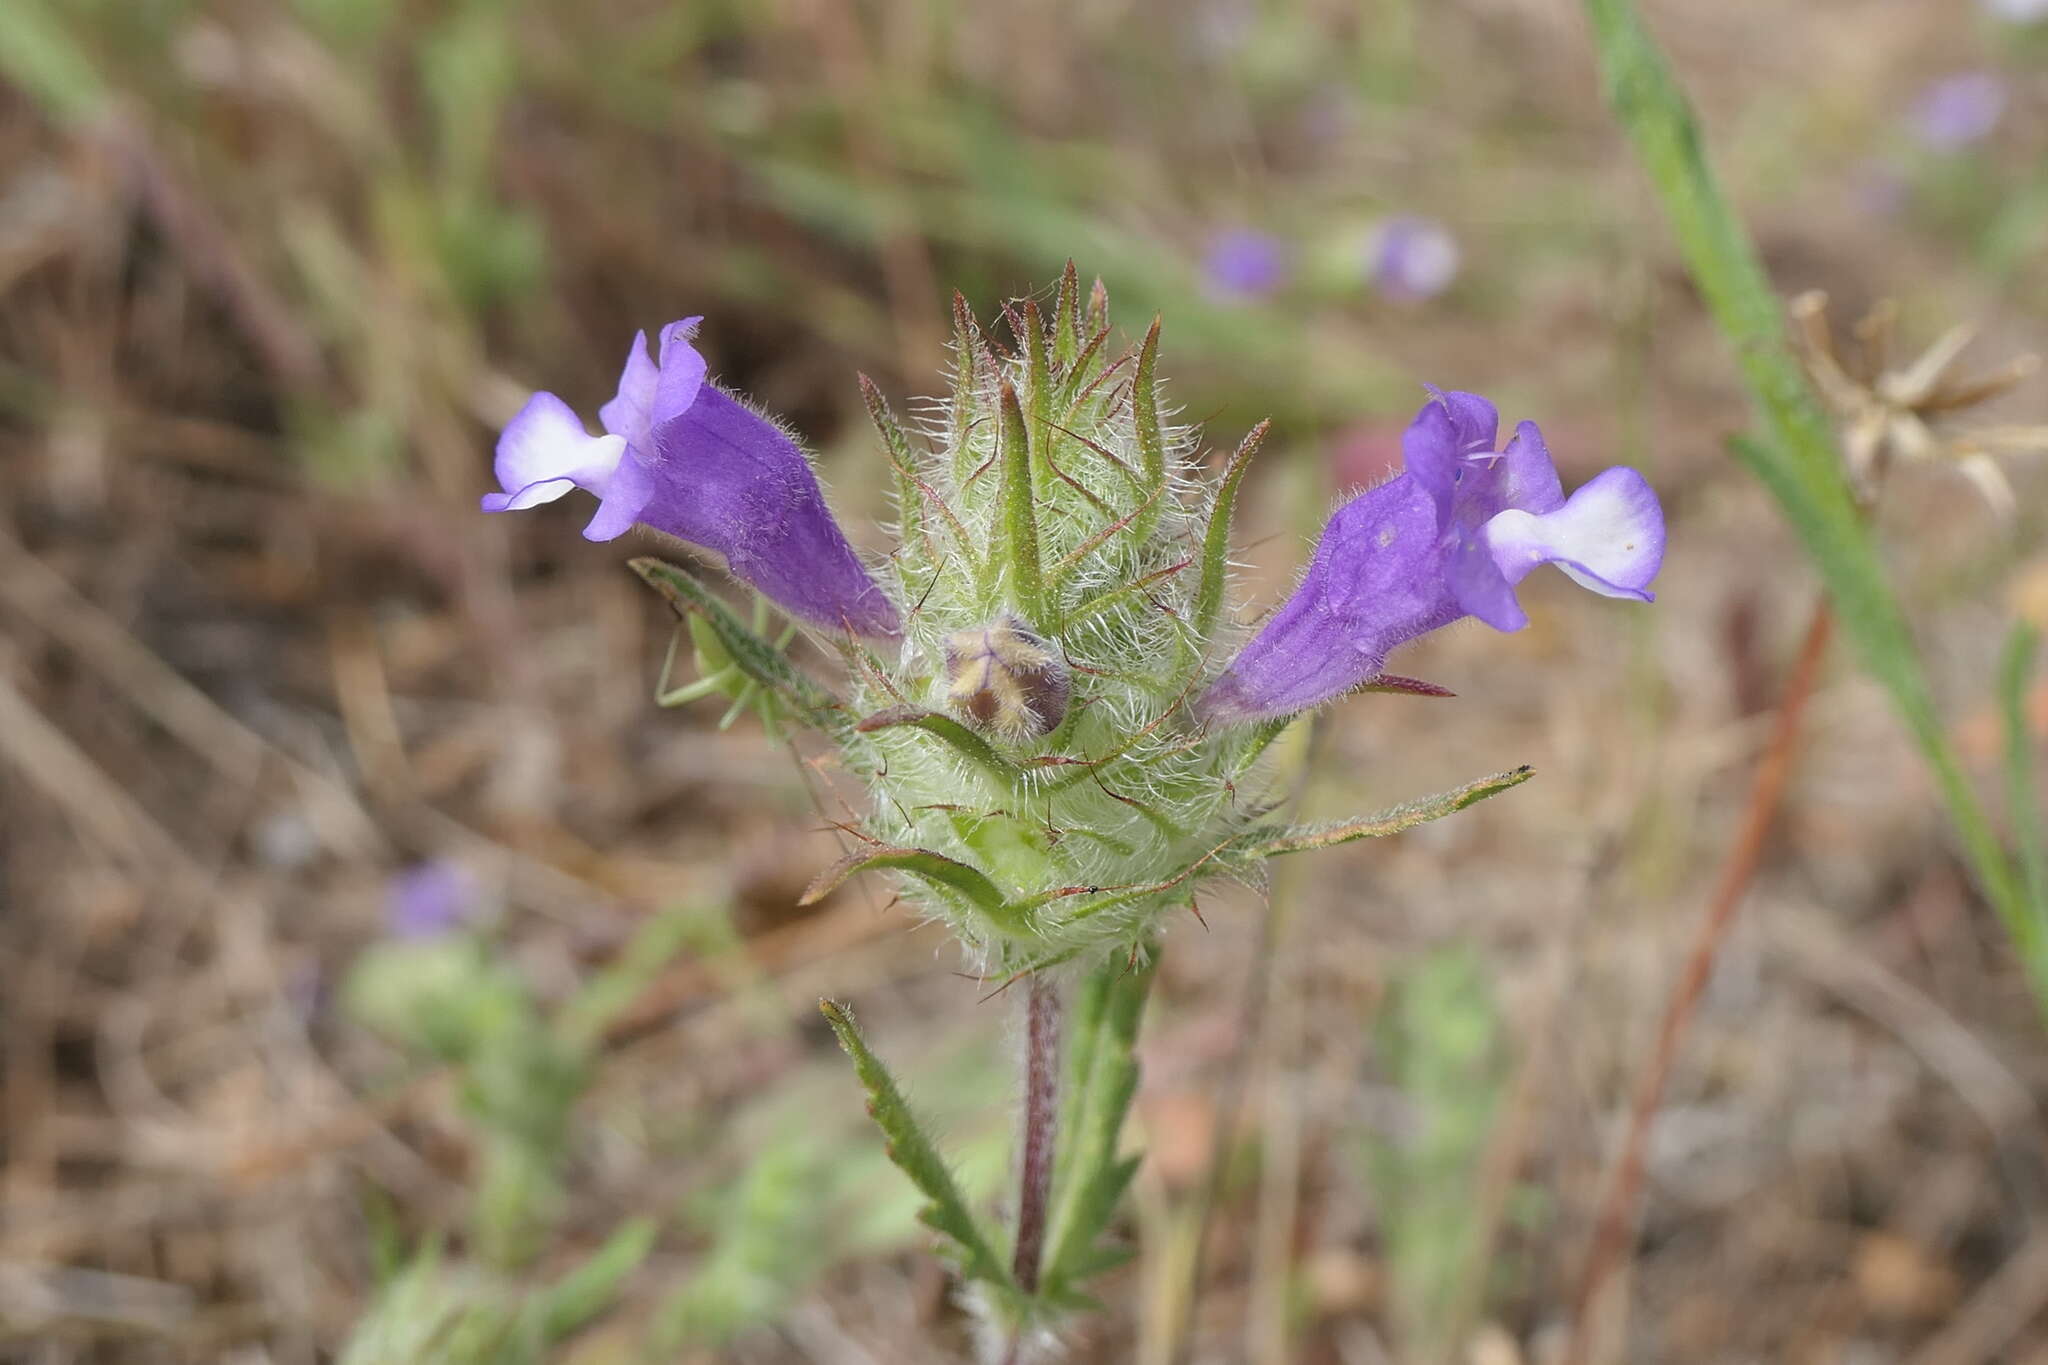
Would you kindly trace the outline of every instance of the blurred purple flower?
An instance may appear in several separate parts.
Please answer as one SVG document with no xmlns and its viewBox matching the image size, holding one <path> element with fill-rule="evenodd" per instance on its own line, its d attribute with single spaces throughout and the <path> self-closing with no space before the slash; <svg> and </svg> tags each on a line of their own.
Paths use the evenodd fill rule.
<svg viewBox="0 0 2048 1365">
<path fill-rule="evenodd" d="M 1641 474 L 1622 466 L 1606 469 L 1567 498 L 1535 423 L 1523 421 L 1503 450 L 1495 450 L 1498 416 L 1493 405 L 1475 394 L 1435 391 L 1402 438 L 1406 472 L 1350 501 L 1331 518 L 1300 587 L 1197 702 L 1197 712 L 1213 723 L 1233 724 L 1294 713 L 1335 697 L 1377 677 L 1393 648 L 1468 615 L 1506 632 L 1527 624 L 1514 588 L 1534 568 L 1554 562 L 1577 583 L 1603 595 L 1647 601 L 1664 554 L 1665 528 L 1657 497 Z"/>
<path fill-rule="evenodd" d="M 689 318 L 662 329 L 658 363 L 650 357 L 644 332 L 636 335 L 613 399 L 598 410 L 606 435 L 593 438 L 567 404 L 551 393 L 537 391 L 503 431 L 497 445 L 496 472 L 503 491 L 482 497 L 484 512 L 519 510 L 555 500 L 575 487 L 594 493 L 601 502 L 583 534 L 595 542 L 617 538 L 638 522 L 723 555 L 731 571 L 794 616 L 818 627 L 891 638 L 901 629 L 897 611 L 840 532 L 805 455 L 782 429 L 706 379 L 707 362 L 691 343 L 699 318 Z"/>
<path fill-rule="evenodd" d="M 2048 0 L 1981 0 L 1982 8 L 1998 19 L 2017 24 L 2034 23 L 2048 17 Z"/>
<path fill-rule="evenodd" d="M 1275 236 L 1250 229 L 1235 229 L 1220 233 L 1211 239 L 1204 265 L 1204 274 L 1212 294 L 1227 298 L 1250 299 L 1270 295 L 1285 283 L 1288 272 L 1285 244 Z"/>
<path fill-rule="evenodd" d="M 479 904 L 478 887 L 473 877 L 460 865 L 442 858 L 414 865 L 392 876 L 386 886 L 387 929 L 394 937 L 410 939 L 436 937 L 462 927 L 474 917 Z"/>
<path fill-rule="evenodd" d="M 1935 151 L 1956 151 L 1988 136 L 2001 120 L 2009 97 L 2006 83 L 1994 73 L 1978 71 L 1959 74 L 1940 80 L 1925 89 L 1913 104 L 1908 117 L 1909 127 L 1920 142 Z"/>
<path fill-rule="evenodd" d="M 1384 297 L 1409 302 L 1425 300 L 1444 291 L 1457 276 L 1462 254 L 1455 239 L 1443 224 L 1427 217 L 1404 215 L 1385 220 L 1374 234 L 1368 249 L 1370 278 L 1375 287 Z"/>
</svg>

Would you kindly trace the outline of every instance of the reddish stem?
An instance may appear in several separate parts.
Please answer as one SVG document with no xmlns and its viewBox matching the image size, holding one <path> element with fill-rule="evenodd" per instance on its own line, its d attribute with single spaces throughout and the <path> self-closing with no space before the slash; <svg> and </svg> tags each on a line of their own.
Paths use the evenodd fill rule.
<svg viewBox="0 0 2048 1365">
<path fill-rule="evenodd" d="M 1589 1322 L 1601 1289 L 1628 1242 L 1643 1184 L 1650 1126 L 1660 1103 L 1682 1039 L 1703 995 L 1718 954 L 1757 869 L 1780 806 L 1804 709 L 1816 686 L 1833 626 L 1831 606 L 1824 600 L 1815 607 L 1801 650 L 1778 706 L 1770 740 L 1753 778 L 1743 823 L 1729 850 L 1682 972 L 1669 997 L 1652 1052 L 1638 1078 L 1621 1155 L 1598 1216 L 1592 1240 L 1573 1301 L 1572 1332 L 1564 1365 L 1582 1365 L 1589 1349 Z"/>
<path fill-rule="evenodd" d="M 1058 1103 L 1058 1064 L 1060 1023 L 1058 991 L 1045 971 L 1037 971 L 1027 978 L 1023 1133 L 1019 1202 L 1013 1270 L 1017 1286 L 1028 1296 L 1037 1291 L 1049 1203 Z"/>
</svg>

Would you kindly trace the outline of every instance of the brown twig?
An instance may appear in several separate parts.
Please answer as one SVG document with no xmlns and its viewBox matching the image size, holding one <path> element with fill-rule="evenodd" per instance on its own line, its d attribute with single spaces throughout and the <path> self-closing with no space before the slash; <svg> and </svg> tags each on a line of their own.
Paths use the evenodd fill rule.
<svg viewBox="0 0 2048 1365">
<path fill-rule="evenodd" d="M 1573 1299 L 1571 1338 L 1563 1358 L 1566 1365 L 1585 1365 L 1593 1308 L 1629 1237 L 1645 1176 L 1649 1130 L 1660 1103 L 1682 1039 L 1704 993 L 1715 962 L 1758 867 L 1782 799 L 1804 710 L 1817 684 L 1833 625 L 1833 610 L 1824 599 L 1814 609 L 1802 646 L 1778 707 L 1768 746 L 1755 772 L 1742 825 L 1723 862 L 1721 872 L 1682 971 L 1668 998 L 1658 1035 L 1635 1088 L 1623 1147 L 1595 1224 L 1593 1237 Z"/>
</svg>

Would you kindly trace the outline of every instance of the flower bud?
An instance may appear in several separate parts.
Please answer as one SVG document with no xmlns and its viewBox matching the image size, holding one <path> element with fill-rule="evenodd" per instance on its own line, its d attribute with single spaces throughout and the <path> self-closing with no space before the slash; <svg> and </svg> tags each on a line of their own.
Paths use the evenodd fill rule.
<svg viewBox="0 0 2048 1365">
<path fill-rule="evenodd" d="M 1015 742 L 1043 736 L 1057 728 L 1066 714 L 1069 696 L 1069 671 L 1057 651 L 1014 614 L 1006 614 L 987 624 L 947 635 L 944 644 L 948 702 L 974 725 Z"/>
</svg>

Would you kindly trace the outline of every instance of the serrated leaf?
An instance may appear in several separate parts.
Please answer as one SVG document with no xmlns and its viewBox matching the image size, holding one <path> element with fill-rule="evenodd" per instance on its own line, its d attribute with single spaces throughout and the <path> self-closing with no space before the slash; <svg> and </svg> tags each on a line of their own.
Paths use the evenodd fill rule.
<svg viewBox="0 0 2048 1365">
<path fill-rule="evenodd" d="M 911 873 L 934 885 L 965 895 L 981 910 L 1002 922 L 1012 918 L 1000 889 L 980 870 L 930 850 L 873 845 L 853 851 L 817 876 L 799 899 L 799 905 L 810 905 L 830 893 L 856 872 L 878 868 L 893 868 Z"/>
<path fill-rule="evenodd" d="M 1446 816 L 1523 783 L 1533 776 L 1533 768 L 1525 765 L 1431 797 L 1400 805 L 1370 816 L 1322 824 L 1291 826 L 1276 830 L 1253 831 L 1237 844 L 1235 851 L 1246 857 L 1263 858 L 1330 847 L 1364 838 L 1388 836 Z"/>
<path fill-rule="evenodd" d="M 629 561 L 629 567 L 667 600 L 676 612 L 687 619 L 692 613 L 700 614 L 717 634 L 718 641 L 739 669 L 757 683 L 779 695 L 801 719 L 819 728 L 835 731 L 846 722 L 839 701 L 821 685 L 797 668 L 779 648 L 753 631 L 685 569 L 654 557 L 639 557 Z"/>
<path fill-rule="evenodd" d="M 835 1001 L 820 1000 L 820 1009 L 850 1058 L 869 1097 L 869 1111 L 884 1134 L 889 1158 L 930 1201 L 918 1217 L 949 1241 L 964 1278 L 983 1281 L 1014 1294 L 1015 1284 L 970 1212 L 951 1173 L 916 1118 L 888 1070 L 865 1044 L 849 1009 Z"/>
<path fill-rule="evenodd" d="M 963 757 L 1007 781 L 1022 777 L 1021 771 L 1001 757 L 981 736 L 953 717 L 910 705 L 903 705 L 876 712 L 858 721 L 854 727 L 857 732 L 868 733 L 890 728 L 910 727 L 919 729 L 942 741 Z"/>
<path fill-rule="evenodd" d="M 1196 640 L 1207 640 L 1221 611 L 1228 568 L 1231 524 L 1240 486 L 1252 460 L 1270 429 L 1270 420 L 1262 421 L 1246 435 L 1230 462 L 1216 492 L 1202 550 L 1202 567 L 1192 620 Z"/>
<path fill-rule="evenodd" d="M 924 492 L 916 473 L 916 463 L 909 441 L 879 388 L 865 372 L 856 376 L 864 404 L 881 439 L 896 476 L 896 495 L 903 539 L 926 538 Z"/>
</svg>

